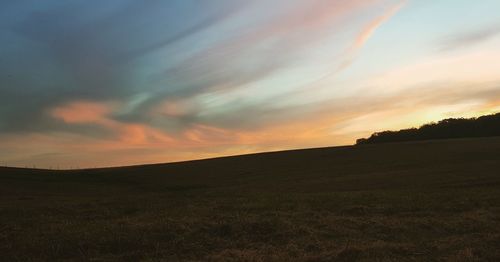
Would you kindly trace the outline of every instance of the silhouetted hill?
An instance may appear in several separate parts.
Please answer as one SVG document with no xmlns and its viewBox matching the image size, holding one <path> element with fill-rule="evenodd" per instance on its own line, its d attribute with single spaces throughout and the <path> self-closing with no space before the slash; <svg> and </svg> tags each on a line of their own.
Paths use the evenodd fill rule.
<svg viewBox="0 0 500 262">
<path fill-rule="evenodd" d="M 500 137 L 489 137 L 380 144 L 369 146 L 350 146 L 266 153 L 164 164 L 79 170 L 49 170 L 0 167 L 0 261 L 374 261 L 500 261 L 500 219 Z"/>
<path fill-rule="evenodd" d="M 384 143 L 393 142 L 412 141 L 454 138 L 483 137 L 500 136 L 500 113 L 496 114 L 488 115 L 477 118 L 451 118 L 442 120 L 436 123 L 425 124 L 419 128 L 404 129 L 397 131 L 387 131 L 377 132 L 373 134 L 368 138 L 357 139 L 356 144 L 363 144 Z"/>
</svg>

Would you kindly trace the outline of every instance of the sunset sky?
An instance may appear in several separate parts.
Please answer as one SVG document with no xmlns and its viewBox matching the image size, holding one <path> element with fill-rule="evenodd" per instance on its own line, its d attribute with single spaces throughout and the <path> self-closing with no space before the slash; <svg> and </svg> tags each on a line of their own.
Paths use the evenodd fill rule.
<svg viewBox="0 0 500 262">
<path fill-rule="evenodd" d="M 356 139 L 380 130 L 405 128 L 449 117 L 471 117 L 500 111 L 500 0 L 486 0 L 201 0 L 101 1 L 18 0 L 1 2 L 0 8 L 0 165 L 57 168 L 93 167 L 177 161 L 264 151 L 353 144 Z"/>
</svg>

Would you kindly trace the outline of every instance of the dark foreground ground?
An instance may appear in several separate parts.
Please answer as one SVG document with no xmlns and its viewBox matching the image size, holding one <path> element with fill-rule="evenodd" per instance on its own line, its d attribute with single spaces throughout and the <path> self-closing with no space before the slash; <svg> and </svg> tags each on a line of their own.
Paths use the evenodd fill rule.
<svg viewBox="0 0 500 262">
<path fill-rule="evenodd" d="M 175 261 L 179 260 L 232 261 L 500 261 L 500 138 L 472 139 L 330 148 L 262 154 L 171 164 L 79 171 L 49 171 L 1 168 L 0 174 L 0 261 L 53 261 L 57 260 L 80 261 Z"/>
</svg>

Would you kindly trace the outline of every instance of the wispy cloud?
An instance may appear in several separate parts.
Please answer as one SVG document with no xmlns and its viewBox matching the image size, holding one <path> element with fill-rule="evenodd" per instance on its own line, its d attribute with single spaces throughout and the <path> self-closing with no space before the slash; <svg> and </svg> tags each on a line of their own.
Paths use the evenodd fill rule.
<svg viewBox="0 0 500 262">
<path fill-rule="evenodd" d="M 489 40 L 499 35 L 500 35 L 500 25 L 496 25 L 494 26 L 489 26 L 466 32 L 461 32 L 451 37 L 449 37 L 443 42 L 441 44 L 440 51 L 448 51 L 457 49 L 464 48 L 471 46 L 476 45 Z"/>
<path fill-rule="evenodd" d="M 358 50 L 363 47 L 368 40 L 383 23 L 387 21 L 399 11 L 408 1 L 404 0 L 389 8 L 387 10 L 385 13 L 373 20 L 365 27 L 357 37 L 350 49 L 351 52 L 354 52 Z"/>
<path fill-rule="evenodd" d="M 348 67 L 354 60 L 358 53 L 372 36 L 375 32 L 383 23 L 387 21 L 392 17 L 402 8 L 407 4 L 408 0 L 403 0 L 387 9 L 385 13 L 371 21 L 367 24 L 357 36 L 355 40 L 349 48 L 347 52 L 347 57 L 345 61 L 338 67 L 337 71 L 340 71 Z"/>
</svg>

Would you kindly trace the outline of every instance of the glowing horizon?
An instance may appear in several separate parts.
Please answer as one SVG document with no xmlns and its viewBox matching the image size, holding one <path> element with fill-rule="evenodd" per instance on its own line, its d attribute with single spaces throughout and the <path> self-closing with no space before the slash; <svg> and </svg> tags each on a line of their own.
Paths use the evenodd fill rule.
<svg viewBox="0 0 500 262">
<path fill-rule="evenodd" d="M 500 24 L 500 1 L 486 0 L 479 3 L 462 0 L 433 1 L 429 0 L 290 0 L 262 1 L 224 0 L 206 1 L 184 0 L 162 1 L 38 1 L 26 0 L 3 4 L 0 10 L 1 66 L 0 82 L 0 165 L 50 167 L 93 167 L 168 162 L 256 152 L 353 144 L 356 139 L 381 130 L 406 128 L 450 117 L 471 117 L 500 111 Z"/>
</svg>

